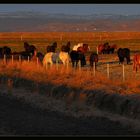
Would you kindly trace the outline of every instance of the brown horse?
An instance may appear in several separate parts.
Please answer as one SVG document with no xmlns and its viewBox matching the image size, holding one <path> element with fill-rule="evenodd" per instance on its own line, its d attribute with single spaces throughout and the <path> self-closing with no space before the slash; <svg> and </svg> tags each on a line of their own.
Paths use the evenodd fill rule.
<svg viewBox="0 0 140 140">
<path fill-rule="evenodd" d="M 136 73 L 138 69 L 138 65 L 140 69 L 140 54 L 135 54 L 133 58 L 133 71 L 134 69 Z"/>
<path fill-rule="evenodd" d="M 113 54 L 115 50 L 116 48 L 117 50 L 117 45 L 115 44 L 111 45 L 110 46 L 108 42 L 107 42 L 103 44 L 99 44 L 98 48 L 97 46 L 98 52 L 100 54 L 108 54 L 112 53 Z"/>
</svg>

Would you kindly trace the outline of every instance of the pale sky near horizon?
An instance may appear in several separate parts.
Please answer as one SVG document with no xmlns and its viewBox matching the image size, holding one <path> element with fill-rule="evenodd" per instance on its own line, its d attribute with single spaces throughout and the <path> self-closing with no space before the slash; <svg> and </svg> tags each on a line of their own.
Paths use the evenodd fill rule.
<svg viewBox="0 0 140 140">
<path fill-rule="evenodd" d="M 8 12 L 25 11 L 43 12 L 50 13 L 56 13 L 73 14 L 82 15 L 99 14 L 118 14 L 131 15 L 140 14 L 140 4 L 0 4 L 0 12 Z"/>
</svg>

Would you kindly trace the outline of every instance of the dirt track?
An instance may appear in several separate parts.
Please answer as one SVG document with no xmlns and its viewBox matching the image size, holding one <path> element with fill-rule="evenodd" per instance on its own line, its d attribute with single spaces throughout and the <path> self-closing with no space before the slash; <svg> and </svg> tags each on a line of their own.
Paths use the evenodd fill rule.
<svg viewBox="0 0 140 140">
<path fill-rule="evenodd" d="M 42 110 L 38 108 L 32 107 L 28 104 L 22 101 L 20 101 L 16 99 L 11 96 L 4 95 L 0 95 L 0 135 L 17 135 L 46 135 L 50 135 L 54 136 L 59 135 L 72 135 L 70 136 L 79 135 L 94 135 L 92 136 L 99 135 L 132 135 L 135 133 L 130 130 L 130 128 L 124 128 L 124 126 L 118 122 L 116 121 L 112 121 L 107 118 L 103 117 L 92 117 L 88 118 L 83 117 L 77 118 L 71 116 L 67 116 L 58 112 L 54 112 L 46 110 Z"/>
</svg>

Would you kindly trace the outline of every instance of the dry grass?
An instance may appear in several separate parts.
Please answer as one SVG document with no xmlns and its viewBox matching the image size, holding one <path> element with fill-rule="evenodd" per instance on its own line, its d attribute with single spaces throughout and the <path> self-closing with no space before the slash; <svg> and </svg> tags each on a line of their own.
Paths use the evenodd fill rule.
<svg viewBox="0 0 140 140">
<path fill-rule="evenodd" d="M 8 61 L 7 65 L 3 64 L 3 61 L 1 61 L 0 64 L 1 65 L 0 70 L 0 74 L 2 75 L 6 75 L 10 77 L 16 77 L 25 79 L 37 82 L 38 83 L 48 83 L 48 82 L 58 86 L 59 85 L 65 85 L 68 87 L 73 88 L 77 88 L 85 90 L 91 90 L 96 89 L 105 90 L 113 93 L 118 93 L 123 94 L 121 93 L 127 94 L 131 94 L 136 93 L 137 95 L 140 91 L 140 83 L 138 78 L 137 80 L 137 76 L 136 77 L 126 76 L 126 80 L 123 82 L 121 77 L 120 76 L 120 75 L 116 73 L 119 72 L 119 69 L 122 69 L 122 65 L 116 64 L 114 64 L 110 65 L 110 79 L 107 78 L 106 65 L 105 66 L 101 65 L 98 66 L 94 77 L 93 71 L 92 71 L 87 67 L 80 70 L 79 68 L 75 69 L 74 70 L 71 66 L 68 68 L 60 64 L 57 70 L 56 64 L 51 67 L 45 68 L 41 65 L 37 65 L 36 63 L 23 61 L 24 62 L 20 63 L 18 61 L 13 63 L 9 62 Z M 131 71 L 129 72 L 128 70 L 133 66 L 131 65 L 125 65 L 126 72 L 128 72 L 128 75 L 130 75 Z M 138 74 L 140 73 L 136 74 L 137 75 L 140 75 Z M 132 75 L 134 74 L 133 72 Z"/>
<path fill-rule="evenodd" d="M 69 110 L 76 112 L 85 112 L 89 111 L 89 115 L 92 107 L 96 107 L 102 110 L 105 110 L 122 115 L 125 115 L 130 117 L 140 119 L 140 114 L 139 110 L 140 106 L 139 100 L 140 86 L 140 76 L 139 71 L 135 76 L 132 70 L 132 65 L 125 65 L 125 82 L 122 81 L 122 65 L 118 64 L 116 56 L 112 55 L 99 55 L 99 61 L 97 69 L 95 77 L 93 71 L 90 71 L 88 66 L 84 68 L 80 71 L 79 69 L 75 70 L 70 67 L 68 69 L 60 65 L 58 71 L 55 65 L 50 68 L 46 69 L 39 65 L 38 67 L 36 63 L 23 62 L 20 64 L 19 62 L 9 63 L 5 65 L 0 61 L 0 80 L 1 84 L 7 84 L 9 91 L 14 88 L 22 87 L 26 90 L 30 90 L 32 94 L 30 98 L 25 92 L 24 95 L 16 93 L 16 96 L 20 96 L 25 98 L 30 101 L 36 96 L 36 100 L 33 101 L 35 103 L 37 103 L 38 98 L 42 98 L 42 100 L 48 101 L 41 106 L 46 106 L 47 103 L 48 108 L 53 108 L 60 111 Z M 135 50 L 139 50 L 139 33 L 132 33 L 127 36 L 128 33 L 107 33 L 111 36 L 106 39 L 112 41 L 112 43 L 117 42 L 121 46 L 125 47 L 127 46 Z M 73 41 L 73 45 L 77 41 L 89 41 L 94 50 L 97 44 L 101 42 L 99 37 L 101 33 L 97 33 L 89 38 L 88 37 L 93 33 L 87 33 L 85 38 L 84 34 L 75 33 L 71 33 L 71 39 L 68 35 L 63 38 L 65 43 L 69 39 Z M 60 33 L 55 34 L 52 39 L 52 34 L 49 34 L 50 38 L 46 35 L 47 36 L 39 34 L 32 36 L 32 42 L 34 37 L 34 43 L 39 45 L 45 50 L 44 46 L 45 46 L 52 41 L 54 41 L 56 36 L 56 41 L 59 40 L 59 45 L 62 43 L 59 38 L 60 36 Z M 107 67 L 106 62 L 115 62 L 112 64 L 110 64 L 110 79 L 107 78 Z M 23 43 L 19 41 L 16 43 L 11 41 L 9 44 L 16 45 L 15 49 L 17 49 L 19 42 L 22 47 Z M 41 37 L 47 38 L 50 41 L 46 42 L 40 42 Z M 129 43 L 130 39 L 132 39 L 131 46 Z M 9 34 L 5 34 L 5 39 Z M 1 35 L 4 40 L 4 36 L 2 33 Z M 31 37 L 29 33 L 27 37 Z M 37 37 L 40 39 L 35 40 Z M 137 42 L 134 41 L 138 38 Z M 52 100 L 55 98 L 57 100 Z M 38 96 L 43 95 L 45 96 Z M 47 97 L 48 99 L 44 98 Z"/>
</svg>

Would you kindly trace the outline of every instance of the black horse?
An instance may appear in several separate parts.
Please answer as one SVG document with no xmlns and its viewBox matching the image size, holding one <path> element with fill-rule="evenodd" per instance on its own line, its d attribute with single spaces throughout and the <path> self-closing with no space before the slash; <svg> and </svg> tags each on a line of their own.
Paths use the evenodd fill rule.
<svg viewBox="0 0 140 140">
<path fill-rule="evenodd" d="M 73 68 L 75 65 L 77 67 L 79 60 L 81 64 L 81 66 L 82 68 L 85 64 L 86 66 L 86 61 L 84 53 L 83 53 L 80 51 L 71 51 L 70 54 L 71 59 Z"/>
<path fill-rule="evenodd" d="M 57 47 L 57 42 L 55 42 L 51 45 L 48 45 L 47 48 L 47 53 L 50 52 L 55 52 L 55 51 Z"/>
<path fill-rule="evenodd" d="M 13 52 L 10 54 L 14 56 L 12 57 L 16 60 L 20 59 L 19 58 L 20 56 L 22 60 L 26 60 L 31 59 L 32 55 L 30 52 L 22 51 L 18 52 Z"/>
<path fill-rule="evenodd" d="M 29 45 L 28 42 L 24 42 L 24 46 L 25 52 L 30 53 L 33 55 L 34 55 L 34 50 L 35 52 L 36 48 L 34 45 Z"/>
<path fill-rule="evenodd" d="M 42 63 L 44 56 L 41 52 L 37 52 L 37 55 L 36 55 L 39 59 L 40 63 L 41 61 Z"/>
<path fill-rule="evenodd" d="M 0 58 L 2 58 L 4 57 L 5 54 L 7 58 L 10 57 L 12 51 L 10 50 L 12 49 L 7 46 L 3 46 L 5 47 L 0 48 Z"/>
<path fill-rule="evenodd" d="M 70 42 L 71 41 L 67 42 L 67 44 L 66 45 L 62 45 L 61 50 L 62 52 L 66 52 L 70 53 L 70 44 L 71 46 Z"/>
<path fill-rule="evenodd" d="M 131 63 L 130 62 L 130 49 L 126 48 L 119 48 L 117 52 L 117 54 L 119 58 L 119 63 L 123 63 L 125 58 L 126 58 L 127 64 Z"/>
<path fill-rule="evenodd" d="M 83 67 L 87 64 L 86 63 L 85 53 L 91 49 L 89 48 L 88 44 L 81 43 L 83 44 L 76 49 L 78 50 L 72 50 L 70 53 L 70 55 L 72 63 L 73 68 L 76 64 L 76 68 L 78 63 L 80 60 L 81 67 Z"/>
</svg>

